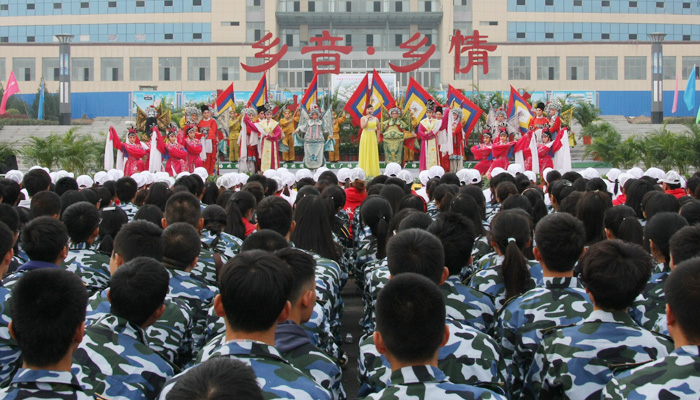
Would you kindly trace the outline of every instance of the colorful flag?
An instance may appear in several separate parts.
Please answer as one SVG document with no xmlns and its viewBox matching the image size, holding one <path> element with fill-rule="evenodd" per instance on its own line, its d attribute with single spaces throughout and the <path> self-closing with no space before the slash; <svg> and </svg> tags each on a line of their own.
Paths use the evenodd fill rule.
<svg viewBox="0 0 700 400">
<path fill-rule="evenodd" d="M 4 93 L 0 107 L 0 115 L 5 114 L 6 110 L 6 104 L 9 97 L 19 92 L 18 84 L 13 71 L 11 71 Z"/>
<path fill-rule="evenodd" d="M 519 125 L 522 133 L 526 133 L 528 131 L 529 121 L 533 116 L 528 102 L 511 86 L 511 89 L 508 106 L 507 115 L 509 119 L 514 115 L 518 114 Z"/>
<path fill-rule="evenodd" d="M 37 114 L 37 118 L 38 120 L 42 120 L 43 119 L 44 107 L 44 81 L 42 77 L 40 85 L 40 94 L 38 108 Z"/>
<path fill-rule="evenodd" d="M 380 118 L 381 111 L 382 107 L 387 107 L 390 105 L 395 104 L 395 101 L 390 91 L 385 84 L 379 74 L 375 69 L 372 76 L 372 85 L 371 94 L 372 104 L 374 108 L 374 116 Z"/>
<path fill-rule="evenodd" d="M 449 108 L 461 108 L 463 111 L 463 121 L 465 121 L 464 130 L 465 136 L 468 137 L 483 112 L 483 110 L 465 96 L 457 89 L 449 85 L 448 94 L 448 99 L 447 103 Z"/>
<path fill-rule="evenodd" d="M 369 100 L 369 92 L 368 75 L 367 73 L 353 94 L 349 99 L 344 108 L 352 118 L 353 122 L 356 126 L 360 126 L 360 121 L 364 113 Z"/>
<path fill-rule="evenodd" d="M 258 107 L 263 105 L 268 100 L 267 95 L 267 86 L 266 73 L 264 73 L 256 88 L 253 92 L 248 102 L 248 107 Z"/>
<path fill-rule="evenodd" d="M 412 116 L 419 121 L 423 119 L 427 108 L 426 104 L 428 100 L 434 100 L 430 94 L 416 81 L 410 76 L 406 92 L 406 101 L 404 111 L 405 112 L 410 110 Z"/>
<path fill-rule="evenodd" d="M 217 95 L 216 104 L 216 108 L 218 113 L 220 114 L 230 108 L 235 108 L 235 100 L 233 84 L 232 82 L 227 88 Z"/>
<path fill-rule="evenodd" d="M 696 66 L 694 65 L 689 77 L 688 82 L 686 88 L 684 92 L 684 101 L 688 110 L 693 111 L 695 107 L 696 87 Z"/>
<path fill-rule="evenodd" d="M 317 103 L 318 93 L 317 74 L 315 74 L 309 86 L 304 93 L 302 98 L 301 103 L 305 108 L 306 110 L 310 110 L 312 105 L 316 105 Z"/>
<path fill-rule="evenodd" d="M 675 90 L 674 95 L 674 99 L 672 109 L 672 113 L 676 114 L 677 109 L 679 93 L 679 77 L 677 73 L 676 75 Z"/>
</svg>

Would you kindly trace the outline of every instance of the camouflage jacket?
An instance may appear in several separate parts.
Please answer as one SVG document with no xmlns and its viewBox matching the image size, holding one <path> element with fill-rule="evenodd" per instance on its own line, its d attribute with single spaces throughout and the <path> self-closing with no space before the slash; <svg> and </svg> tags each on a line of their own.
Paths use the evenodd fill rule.
<svg viewBox="0 0 700 400">
<path fill-rule="evenodd" d="M 688 345 L 677 348 L 669 355 L 661 359 L 641 366 L 630 371 L 624 375 L 614 377 L 606 386 L 602 394 L 601 399 L 632 399 L 636 400 L 649 399 L 695 399 L 700 398 L 700 368 L 700 346 Z"/>
<path fill-rule="evenodd" d="M 139 208 L 134 204 L 130 202 L 124 204 L 120 204 L 119 206 L 126 214 L 129 222 L 133 221 L 134 217 L 137 212 Z"/>
<path fill-rule="evenodd" d="M 281 398 L 288 399 L 329 400 L 333 397 L 329 392 L 317 384 L 307 375 L 293 366 L 272 346 L 261 342 L 246 340 L 232 340 L 221 345 L 209 353 L 209 358 L 223 356 L 231 357 L 251 366 L 257 377 L 258 384 L 261 388 L 265 399 L 277 399 Z M 176 382 L 186 371 L 185 371 L 168 382 L 161 393 L 159 399 L 165 400 L 169 391 Z M 207 361 L 203 356 L 200 361 Z"/>
<path fill-rule="evenodd" d="M 212 232 L 206 229 L 202 231 L 201 241 L 209 246 L 210 249 L 224 256 L 228 260 L 232 258 L 239 253 L 243 242 L 241 239 L 225 232 L 222 232 L 218 235 L 212 234 Z M 217 243 L 214 243 L 215 239 Z"/>
<path fill-rule="evenodd" d="M 25 369 L 21 368 L 11 382 L 10 386 L 4 389 L 0 390 L 0 398 L 7 400 L 23 399 L 82 400 L 94 400 L 95 398 L 84 391 L 76 377 L 70 372 L 65 371 L 37 370 Z"/>
<path fill-rule="evenodd" d="M 21 352 L 16 341 L 10 336 L 9 329 L 9 322 L 11 321 L 10 312 L 10 298 L 11 292 L 0 283 L 0 387 L 7 386 L 15 373 L 21 366 Z"/>
<path fill-rule="evenodd" d="M 431 366 L 413 366 L 399 369 L 392 373 L 390 386 L 378 393 L 369 395 L 365 399 L 439 399 L 443 400 L 462 399 L 506 399 L 506 397 L 484 389 L 468 385 L 451 383 L 438 368 Z"/>
<path fill-rule="evenodd" d="M 596 309 L 583 321 L 573 326 L 554 329 L 546 333 L 534 357 L 523 388 L 521 398 L 534 399 L 543 398 L 600 399 L 602 389 L 613 378 L 612 369 L 616 366 L 644 362 L 664 357 L 673 349 L 672 341 L 637 326 L 625 311 L 608 312 Z"/>
<path fill-rule="evenodd" d="M 86 329 L 83 340 L 74 354 L 72 370 L 80 382 L 89 392 L 103 395 L 111 399 L 155 399 L 168 378 L 174 375 L 174 369 L 168 362 L 148 346 L 145 331 L 138 326 L 122 318 L 108 314 Z"/>
<path fill-rule="evenodd" d="M 664 285 L 667 278 L 668 278 L 669 272 L 654 273 L 640 295 L 635 300 L 630 310 L 630 314 L 637 324 L 642 327 L 649 330 L 656 330 L 655 327 L 663 318 L 665 322 L 666 310 L 665 311 L 666 303 L 664 291 Z M 664 321 L 664 329 L 658 332 L 668 334 Z"/>
<path fill-rule="evenodd" d="M 203 243 L 196 265 L 190 274 L 195 278 L 206 282 L 208 285 L 217 287 L 217 279 L 218 273 L 217 262 L 223 267 L 223 260 L 221 255 L 209 249 L 207 245 Z"/>
<path fill-rule="evenodd" d="M 109 265 L 110 261 L 110 257 L 105 254 L 97 252 L 86 243 L 71 243 L 69 247 L 69 251 L 61 266 L 69 271 L 74 273 L 80 277 L 87 289 L 89 294 L 94 293 L 108 287 L 111 278 Z"/>
<path fill-rule="evenodd" d="M 487 235 L 479 237 L 475 240 L 471 255 L 472 255 L 472 263 L 464 267 L 460 276 L 465 284 L 467 284 L 469 279 L 478 269 L 479 262 L 482 258 L 488 254 L 495 254 Z"/>
<path fill-rule="evenodd" d="M 436 219 L 440 211 L 435 201 L 436 200 L 432 200 L 427 203 L 426 208 L 426 214 L 432 218 L 434 220 Z"/>
<path fill-rule="evenodd" d="M 218 292 L 218 287 L 210 285 L 203 281 L 192 277 L 190 273 L 168 267 L 164 267 L 170 276 L 168 297 L 178 298 L 184 301 L 193 309 L 199 309 L 203 310 L 209 307 L 213 303 L 213 299 Z"/>
<path fill-rule="evenodd" d="M 592 311 L 593 307 L 579 280 L 575 278 L 549 278 L 544 278 L 544 287 L 537 287 L 510 301 L 501 311 L 496 323 L 495 338 L 500 342 L 508 373 L 508 386 L 512 398 L 518 398 L 523 381 L 532 361 L 532 357 L 537 349 L 542 338 L 541 330 L 561 325 L 568 325 L 577 323 L 585 319 Z"/>
<path fill-rule="evenodd" d="M 438 360 L 438 367 L 448 378 L 453 383 L 493 387 L 502 391 L 505 386 L 505 366 L 502 359 L 499 345 L 489 336 L 469 326 L 447 319 L 450 334 L 447 344 L 439 349 Z M 359 365 L 361 388 L 358 396 L 363 396 L 380 391 L 389 385 L 391 377 L 391 367 L 385 356 L 380 355 L 376 349 L 373 336 L 369 335 L 360 342 Z"/>
<path fill-rule="evenodd" d="M 497 308 L 503 307 L 506 302 L 506 291 L 500 264 L 493 266 L 479 271 L 470 277 L 468 286 L 491 296 L 494 301 Z M 541 267 L 537 261 L 528 260 L 529 269 L 531 277 L 530 280 L 530 285 L 528 290 L 536 287 L 540 287 L 544 285 Z"/>
</svg>

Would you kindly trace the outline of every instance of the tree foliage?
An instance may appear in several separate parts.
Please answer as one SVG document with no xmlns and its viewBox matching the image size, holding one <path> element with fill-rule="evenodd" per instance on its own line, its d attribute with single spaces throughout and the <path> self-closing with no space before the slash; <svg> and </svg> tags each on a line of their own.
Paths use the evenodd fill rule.
<svg viewBox="0 0 700 400">
<path fill-rule="evenodd" d="M 19 151 L 29 162 L 51 169 L 60 168 L 80 174 L 84 174 L 96 171 L 100 168 L 104 153 L 104 141 L 85 134 L 78 133 L 76 128 L 72 128 L 63 134 L 51 134 L 46 137 L 29 136 L 29 143 L 21 147 Z"/>
</svg>

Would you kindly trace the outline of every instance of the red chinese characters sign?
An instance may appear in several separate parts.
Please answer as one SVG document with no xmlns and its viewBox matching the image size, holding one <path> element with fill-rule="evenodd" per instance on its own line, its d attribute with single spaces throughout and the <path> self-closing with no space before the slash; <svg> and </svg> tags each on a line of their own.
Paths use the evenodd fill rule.
<svg viewBox="0 0 700 400">
<path fill-rule="evenodd" d="M 474 67 L 479 65 L 483 66 L 484 74 L 488 74 L 488 52 L 496 51 L 497 45 L 487 45 L 486 40 L 487 36 L 479 34 L 478 30 L 474 31 L 472 36 L 463 36 L 459 30 L 452 36 L 449 53 L 455 50 L 455 74 L 468 73 Z M 461 55 L 466 52 L 469 59 L 467 65 L 463 67 L 461 65 Z"/>
</svg>

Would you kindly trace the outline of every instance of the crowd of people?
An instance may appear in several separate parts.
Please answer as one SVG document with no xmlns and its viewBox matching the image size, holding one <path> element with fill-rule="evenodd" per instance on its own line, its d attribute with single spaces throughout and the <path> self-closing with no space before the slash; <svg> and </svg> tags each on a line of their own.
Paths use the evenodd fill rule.
<svg viewBox="0 0 700 400">
<path fill-rule="evenodd" d="M 474 168 L 453 173 L 436 164 L 415 176 L 394 162 L 371 180 L 363 168 L 295 172 L 273 167 L 262 174 L 228 173 L 213 180 L 204 166 L 176 175 L 135 171 L 130 177 L 117 169 L 81 176 L 34 167 L 25 173 L 13 170 L 0 180 L 0 397 L 7 399 L 42 398 L 79 399 L 198 399 L 233 398 L 346 399 L 342 376 L 356 376 L 361 385 L 357 397 L 376 399 L 546 399 L 698 398 L 700 391 L 700 226 L 700 173 L 685 179 L 677 171 L 610 169 L 602 178 L 595 169 L 563 173 L 546 167 L 541 179 L 516 165 L 492 168 L 488 181 Z M 341 292 L 347 283 L 356 287 L 363 301 L 362 334 L 355 345 L 341 339 L 344 304 Z M 347 346 L 359 346 L 359 370 L 348 369 Z"/>
</svg>

